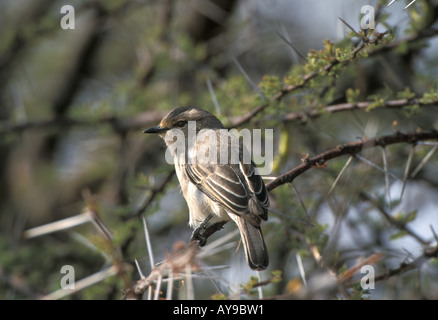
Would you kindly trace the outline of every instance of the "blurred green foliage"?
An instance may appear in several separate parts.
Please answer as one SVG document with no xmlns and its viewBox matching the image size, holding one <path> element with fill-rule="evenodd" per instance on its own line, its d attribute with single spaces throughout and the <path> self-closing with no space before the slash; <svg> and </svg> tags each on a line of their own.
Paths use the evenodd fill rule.
<svg viewBox="0 0 438 320">
<path fill-rule="evenodd" d="M 267 106 L 241 127 L 276 129 L 274 175 L 279 175 L 299 165 L 309 157 L 343 144 L 394 132 L 394 126 L 402 132 L 437 129 L 437 55 L 424 53 L 426 49 L 434 50 L 438 9 L 434 1 L 418 0 L 401 25 L 393 22 L 389 9 L 380 9 L 377 33 L 344 27 L 343 40 L 322 39 L 285 19 L 289 33 L 318 41 L 318 48 L 310 47 L 298 40 L 298 52 L 305 52 L 305 60 L 286 53 L 292 48 L 275 34 L 274 23 L 249 1 L 213 2 L 223 7 L 218 15 L 175 1 L 74 1 L 77 29 L 71 32 L 59 28 L 59 9 L 63 2 L 40 0 L 30 7 L 26 1 L 6 1 L 0 16 L 0 132 L 1 191 L 0 196 L 0 299 L 40 298 L 59 289 L 62 265 L 74 265 L 76 280 L 83 279 L 111 265 L 121 264 L 124 271 L 64 298 L 69 299 L 119 299 L 129 280 L 132 285 L 140 277 L 135 266 L 136 258 L 145 275 L 151 272 L 141 218 L 142 213 L 147 218 L 156 263 L 165 259 L 177 241 L 189 241 L 188 215 L 174 176 L 169 175 L 172 167 L 164 161 L 164 146 L 158 137 L 144 137 L 141 130 L 157 124 L 164 113 L 176 106 L 189 105 L 200 106 L 217 115 L 226 126 L 233 126 L 239 118 L 261 106 Z M 425 200 L 416 200 L 416 192 L 438 191 L 436 154 L 412 181 L 414 188 L 400 201 L 386 198 L 384 172 L 356 158 L 340 178 L 332 193 L 328 192 L 346 163 L 347 157 L 339 157 L 298 177 L 292 184 L 284 184 L 271 192 L 272 211 L 268 222 L 262 226 L 271 256 L 269 280 L 262 286 L 266 296 L 303 297 L 296 293 L 306 290 L 298 279 L 302 276 L 295 255 L 301 256 L 309 284 L 322 269 L 337 277 L 364 257 L 380 252 L 387 254 L 374 266 L 380 274 L 421 253 L 421 248 L 414 254 L 406 254 L 396 241 L 413 237 L 406 230 L 393 227 L 378 212 L 387 209 L 400 224 L 411 225 L 427 219 Z M 415 284 L 416 272 L 396 275 L 395 282 L 384 282 L 376 298 L 438 298 L 436 260 L 431 260 L 423 277 L 436 279 Z M 96 214 L 112 235 L 111 242 L 91 223 L 27 239 L 22 236 L 25 230 L 77 215 L 87 209 L 84 190 L 89 190 L 98 204 Z M 260 280 L 247 271 L 241 283 L 224 285 L 221 293 L 206 278 L 196 287 L 195 298 L 227 299 L 236 297 L 230 287 L 237 287 L 238 297 L 257 298 Z M 339 284 L 335 291 L 310 292 L 305 298 L 344 299 L 373 299 L 375 292 L 361 288 L 356 277 L 351 285 Z M 402 178 L 411 148 L 409 142 L 388 147 L 390 172 Z M 243 253 L 234 246 L 202 261 L 204 266 L 229 265 L 232 273 L 239 267 L 234 260 Z M 369 103 L 363 110 L 331 111 L 326 107 L 359 102 Z M 381 149 L 374 148 L 360 154 L 383 169 Z M 410 173 L 431 150 L 431 146 L 417 145 Z M 221 111 L 218 115 L 206 82 L 211 82 Z M 399 108 L 387 109 L 387 102 L 407 98 L 407 103 Z M 381 208 L 360 197 L 361 191 L 372 196 Z M 391 177 L 393 198 L 400 186 L 399 181 Z M 230 231 L 228 227 L 212 236 L 211 242 Z M 432 244 L 434 234 L 430 232 L 420 234 Z M 359 10 L 355 10 L 347 22 L 357 21 Z M 418 63 L 423 61 L 435 67 L 423 70 Z M 181 289 L 174 289 L 176 298 L 184 296 Z M 424 222 L 438 229 L 436 220 Z M 426 198 L 432 207 L 434 199 Z"/>
</svg>

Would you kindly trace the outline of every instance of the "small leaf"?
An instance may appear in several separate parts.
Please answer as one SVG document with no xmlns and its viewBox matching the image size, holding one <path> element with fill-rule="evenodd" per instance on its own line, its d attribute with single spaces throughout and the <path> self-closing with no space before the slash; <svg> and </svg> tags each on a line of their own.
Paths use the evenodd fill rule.
<svg viewBox="0 0 438 320">
<path fill-rule="evenodd" d="M 403 237 L 407 235 L 408 233 L 405 231 L 401 231 L 397 232 L 397 233 L 390 236 L 391 241 L 392 240 L 395 240 Z"/>
<path fill-rule="evenodd" d="M 411 212 L 406 215 L 406 217 L 404 217 L 403 222 L 406 223 L 410 222 L 416 219 L 418 211 L 419 210 L 415 210 Z"/>
</svg>

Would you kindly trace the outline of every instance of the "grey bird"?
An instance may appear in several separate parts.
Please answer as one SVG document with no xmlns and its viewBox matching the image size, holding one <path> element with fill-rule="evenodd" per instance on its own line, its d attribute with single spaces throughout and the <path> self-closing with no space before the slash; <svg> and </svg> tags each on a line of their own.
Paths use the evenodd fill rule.
<svg viewBox="0 0 438 320">
<path fill-rule="evenodd" d="M 238 138 L 227 131 L 220 120 L 212 114 L 202 109 L 195 107 L 180 107 L 171 111 L 163 118 L 158 126 L 144 130 L 144 133 L 157 133 L 163 138 L 174 161 L 176 173 L 185 199 L 190 211 L 189 225 L 195 229 L 192 235 L 192 240 L 198 240 L 201 246 L 205 245 L 206 240 L 203 236 L 203 229 L 212 225 L 232 220 L 236 223 L 239 229 L 248 265 L 252 270 L 263 270 L 267 268 L 269 263 L 268 253 L 260 225 L 263 220 L 267 220 L 267 215 L 269 204 L 269 196 L 262 178 L 257 173 L 255 164 L 246 157 L 249 151 L 240 143 Z M 190 138 L 191 130 L 196 133 L 196 138 Z M 179 139 L 183 142 L 178 145 L 175 141 Z"/>
</svg>

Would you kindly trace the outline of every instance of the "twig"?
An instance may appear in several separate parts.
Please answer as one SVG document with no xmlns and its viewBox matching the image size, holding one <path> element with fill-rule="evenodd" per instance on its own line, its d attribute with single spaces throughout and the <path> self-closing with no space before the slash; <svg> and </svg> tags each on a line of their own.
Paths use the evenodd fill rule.
<svg viewBox="0 0 438 320">
<path fill-rule="evenodd" d="M 351 59 L 342 62 L 336 59 L 334 59 L 319 70 L 311 72 L 308 74 L 302 77 L 300 83 L 293 85 L 286 85 L 275 95 L 267 102 L 260 105 L 256 107 L 248 113 L 246 115 L 242 116 L 234 121 L 233 122 L 231 127 L 237 127 L 242 125 L 248 122 L 259 113 L 274 103 L 281 101 L 285 96 L 295 90 L 303 88 L 311 80 L 317 77 L 322 73 L 328 72 L 340 63 L 347 64 L 356 58 L 358 53 L 364 49 L 368 45 L 377 44 L 388 32 L 378 33 L 373 40 L 363 41 L 358 45 L 354 49 L 351 54 Z"/>
<path fill-rule="evenodd" d="M 85 223 L 89 223 L 91 220 L 90 213 L 91 212 L 87 211 L 83 213 L 75 216 L 74 216 L 53 222 L 26 230 L 23 234 L 24 238 L 28 239 L 44 235 L 51 233 L 60 231 L 72 228 Z"/>
<path fill-rule="evenodd" d="M 395 219 L 383 208 L 377 202 L 364 192 L 361 192 L 360 195 L 361 197 L 371 203 L 384 217 L 389 223 L 400 230 L 405 232 L 412 236 L 414 238 L 423 245 L 427 245 L 431 243 L 430 242 L 425 240 L 409 228 L 406 224 Z"/>
<path fill-rule="evenodd" d="M 118 273 L 118 271 L 115 265 L 107 268 L 87 277 L 75 282 L 74 289 L 59 289 L 47 295 L 42 298 L 44 300 L 53 300 L 60 299 L 80 291 L 92 285 L 102 281 Z"/>
<path fill-rule="evenodd" d="M 345 155 L 355 155 L 363 150 L 379 146 L 384 147 L 388 145 L 405 142 L 406 143 L 415 143 L 421 140 L 427 140 L 438 139 L 438 131 L 428 131 L 424 132 L 411 132 L 405 134 L 398 132 L 393 135 L 390 135 L 379 137 L 372 139 L 367 139 L 348 144 L 340 145 L 333 149 L 329 150 L 311 158 L 305 159 L 302 164 L 287 172 L 279 176 L 266 185 L 269 192 L 279 186 L 292 181 L 298 176 L 311 169 L 311 168 L 324 166 L 327 161 Z"/>
<path fill-rule="evenodd" d="M 98 207 L 97 202 L 89 190 L 90 189 L 85 189 L 82 193 L 85 202 L 86 202 L 88 210 L 90 213 L 91 219 L 97 230 L 102 234 L 106 244 L 108 246 L 111 256 L 113 265 L 118 274 L 123 282 L 125 288 L 131 288 L 131 282 L 128 276 L 127 276 L 125 268 L 123 264 L 123 260 L 121 256 L 121 252 L 118 247 L 114 244 L 113 237 L 111 233 L 100 218 L 98 212 L 99 211 Z"/>
<path fill-rule="evenodd" d="M 338 277 L 341 282 L 344 282 L 353 277 L 355 273 L 365 265 L 372 265 L 379 261 L 382 257 L 382 254 L 378 253 L 376 253 L 365 259 L 364 259 L 355 265 L 344 272 Z"/>
<path fill-rule="evenodd" d="M 58 127 L 62 129 L 73 126 L 87 126 L 91 127 L 103 124 L 110 124 L 116 131 L 121 132 L 144 128 L 152 124 L 154 125 L 160 121 L 164 115 L 164 112 L 150 111 L 146 111 L 131 117 L 124 117 L 106 116 L 101 118 L 89 120 L 90 119 L 79 119 L 64 117 L 55 117 L 51 119 L 30 122 L 18 123 L 11 121 L 7 121 L 0 122 L 0 133 L 19 133 L 24 131 L 50 127 Z"/>
<path fill-rule="evenodd" d="M 437 247 L 425 249 L 423 255 L 419 257 L 413 261 L 409 263 L 401 263 L 399 267 L 395 269 L 390 269 L 386 272 L 380 275 L 376 276 L 374 280 L 377 281 L 385 280 L 393 276 L 399 275 L 411 270 L 421 267 L 424 263 L 430 259 L 434 258 L 438 258 L 438 245 Z"/>
<path fill-rule="evenodd" d="M 144 213 L 149 206 L 155 199 L 158 195 L 162 193 L 167 185 L 172 179 L 175 173 L 175 170 L 170 171 L 168 174 L 160 184 L 152 190 L 149 196 L 139 208 L 135 211 L 134 216 L 138 216 Z"/>
<path fill-rule="evenodd" d="M 174 247 L 174 253 L 166 258 L 164 262 L 152 269 L 151 273 L 147 277 L 143 277 L 130 289 L 126 293 L 134 292 L 137 295 L 141 295 L 156 282 L 159 278 L 163 279 L 168 278 L 172 281 L 177 278 L 180 271 L 184 271 L 188 272 L 187 265 L 190 265 L 190 273 L 193 269 L 193 267 L 198 265 L 198 260 L 207 250 L 203 252 L 200 251 L 199 243 L 196 240 L 187 245 L 181 245 L 181 243 L 177 243 Z M 203 236 L 207 238 L 217 231 L 221 229 L 226 222 L 222 222 L 207 227 Z M 230 236 L 234 236 L 236 233 L 230 233 Z M 189 290 L 188 296 L 192 295 Z M 222 241 L 220 241 L 215 244 L 222 243 Z M 228 239 L 228 235 L 224 237 Z M 187 280 L 191 280 L 188 277 Z"/>
<path fill-rule="evenodd" d="M 170 272 L 174 275 L 178 274 L 181 270 L 185 270 L 185 265 L 195 263 L 195 257 L 199 250 L 199 245 L 194 242 L 184 248 L 167 257 L 165 261 L 160 265 L 154 268 L 147 278 L 141 279 L 137 281 L 136 285 L 133 286 L 132 290 L 136 295 L 140 295 L 144 293 L 160 276 L 164 278 L 169 276 Z"/>
<path fill-rule="evenodd" d="M 326 106 L 324 108 L 317 110 L 313 110 L 309 112 L 294 112 L 287 114 L 280 119 L 284 122 L 299 120 L 304 121 L 310 118 L 316 118 L 324 114 L 330 113 L 334 113 L 347 111 L 360 110 L 367 110 L 375 102 L 371 101 L 359 101 L 361 102 L 349 103 L 344 103 Z M 426 102 L 421 102 L 421 98 L 417 98 L 413 99 L 403 99 L 389 100 L 384 103 L 381 107 L 377 108 L 373 108 L 370 110 L 376 110 L 384 108 L 395 109 L 399 109 L 411 105 L 417 105 L 422 107 L 427 106 L 434 106 L 438 105 L 438 99 Z"/>
</svg>

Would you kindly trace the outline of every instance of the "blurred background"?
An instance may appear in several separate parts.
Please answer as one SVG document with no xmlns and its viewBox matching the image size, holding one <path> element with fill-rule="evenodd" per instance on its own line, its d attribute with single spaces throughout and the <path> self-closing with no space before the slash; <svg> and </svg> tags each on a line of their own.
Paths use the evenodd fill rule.
<svg viewBox="0 0 438 320">
<path fill-rule="evenodd" d="M 323 0 L 111 0 L 105 1 L 1 0 L 0 11 L 0 299 L 40 299 L 60 289 L 62 265 L 73 265 L 76 281 L 106 270 L 117 261 L 122 267 L 81 289 L 56 296 L 68 299 L 120 299 L 121 292 L 140 278 L 139 267 L 146 276 L 152 271 L 141 216 L 146 218 L 155 263 L 162 262 L 180 241 L 189 243 L 188 211 L 171 166 L 164 161 L 165 145 L 159 137 L 142 135 L 143 130 L 157 124 L 165 113 L 177 106 L 190 105 L 201 107 L 217 115 L 227 126 L 234 126 L 248 113 L 268 101 L 269 106 L 237 128 L 274 128 L 274 177 L 296 167 L 307 156 L 313 156 L 342 144 L 394 133 L 438 129 L 437 89 L 438 71 L 438 1 L 418 0 L 404 11 L 409 1 L 400 0 L 387 7 L 389 1 Z M 436 256 L 426 257 L 417 268 L 386 277 L 387 272 L 424 255 L 424 250 L 436 247 L 438 224 L 438 163 L 436 142 L 414 146 L 404 143 L 387 147 L 382 160 L 382 148 L 369 149 L 346 165 L 348 157 L 333 159 L 323 168 L 315 168 L 270 192 L 272 211 L 267 222 L 262 226 L 270 254 L 270 267 L 259 276 L 268 283 L 263 288 L 263 297 L 287 296 L 312 299 L 408 299 L 438 299 L 438 266 Z M 255 298 L 261 293 L 242 287 L 256 274 L 247 267 L 235 226 L 231 223 L 208 240 L 218 245 L 205 249 L 194 284 L 194 298 Z M 370 31 L 360 29 L 363 5 L 375 7 L 377 32 L 391 31 L 387 41 L 358 57 L 349 58 L 331 73 L 324 73 L 275 104 L 270 99 L 286 84 L 313 71 L 308 68 L 311 55 L 336 43 L 341 53 L 357 46 Z M 356 285 L 341 285 L 333 279 L 370 256 L 377 275 L 383 275 L 376 288 L 367 291 Z M 362 100 L 377 108 L 332 113 L 320 112 L 324 107 Z M 418 99 L 399 108 L 386 108 L 384 102 L 405 98 Z M 183 280 L 173 286 L 173 298 L 187 298 Z M 407 183 L 403 183 L 406 167 L 410 174 Z M 64 29 L 61 20 L 71 27 L 74 19 L 74 29 Z M 227 243 L 214 242 L 229 234 Z M 302 116 L 316 110 L 318 117 Z M 62 6 L 75 9 L 61 14 Z M 350 280 L 360 281 L 359 271 Z M 92 211 L 94 218 L 81 214 Z M 287 115 L 300 115 L 289 121 Z M 166 289 L 158 296 L 166 297 Z"/>
</svg>

